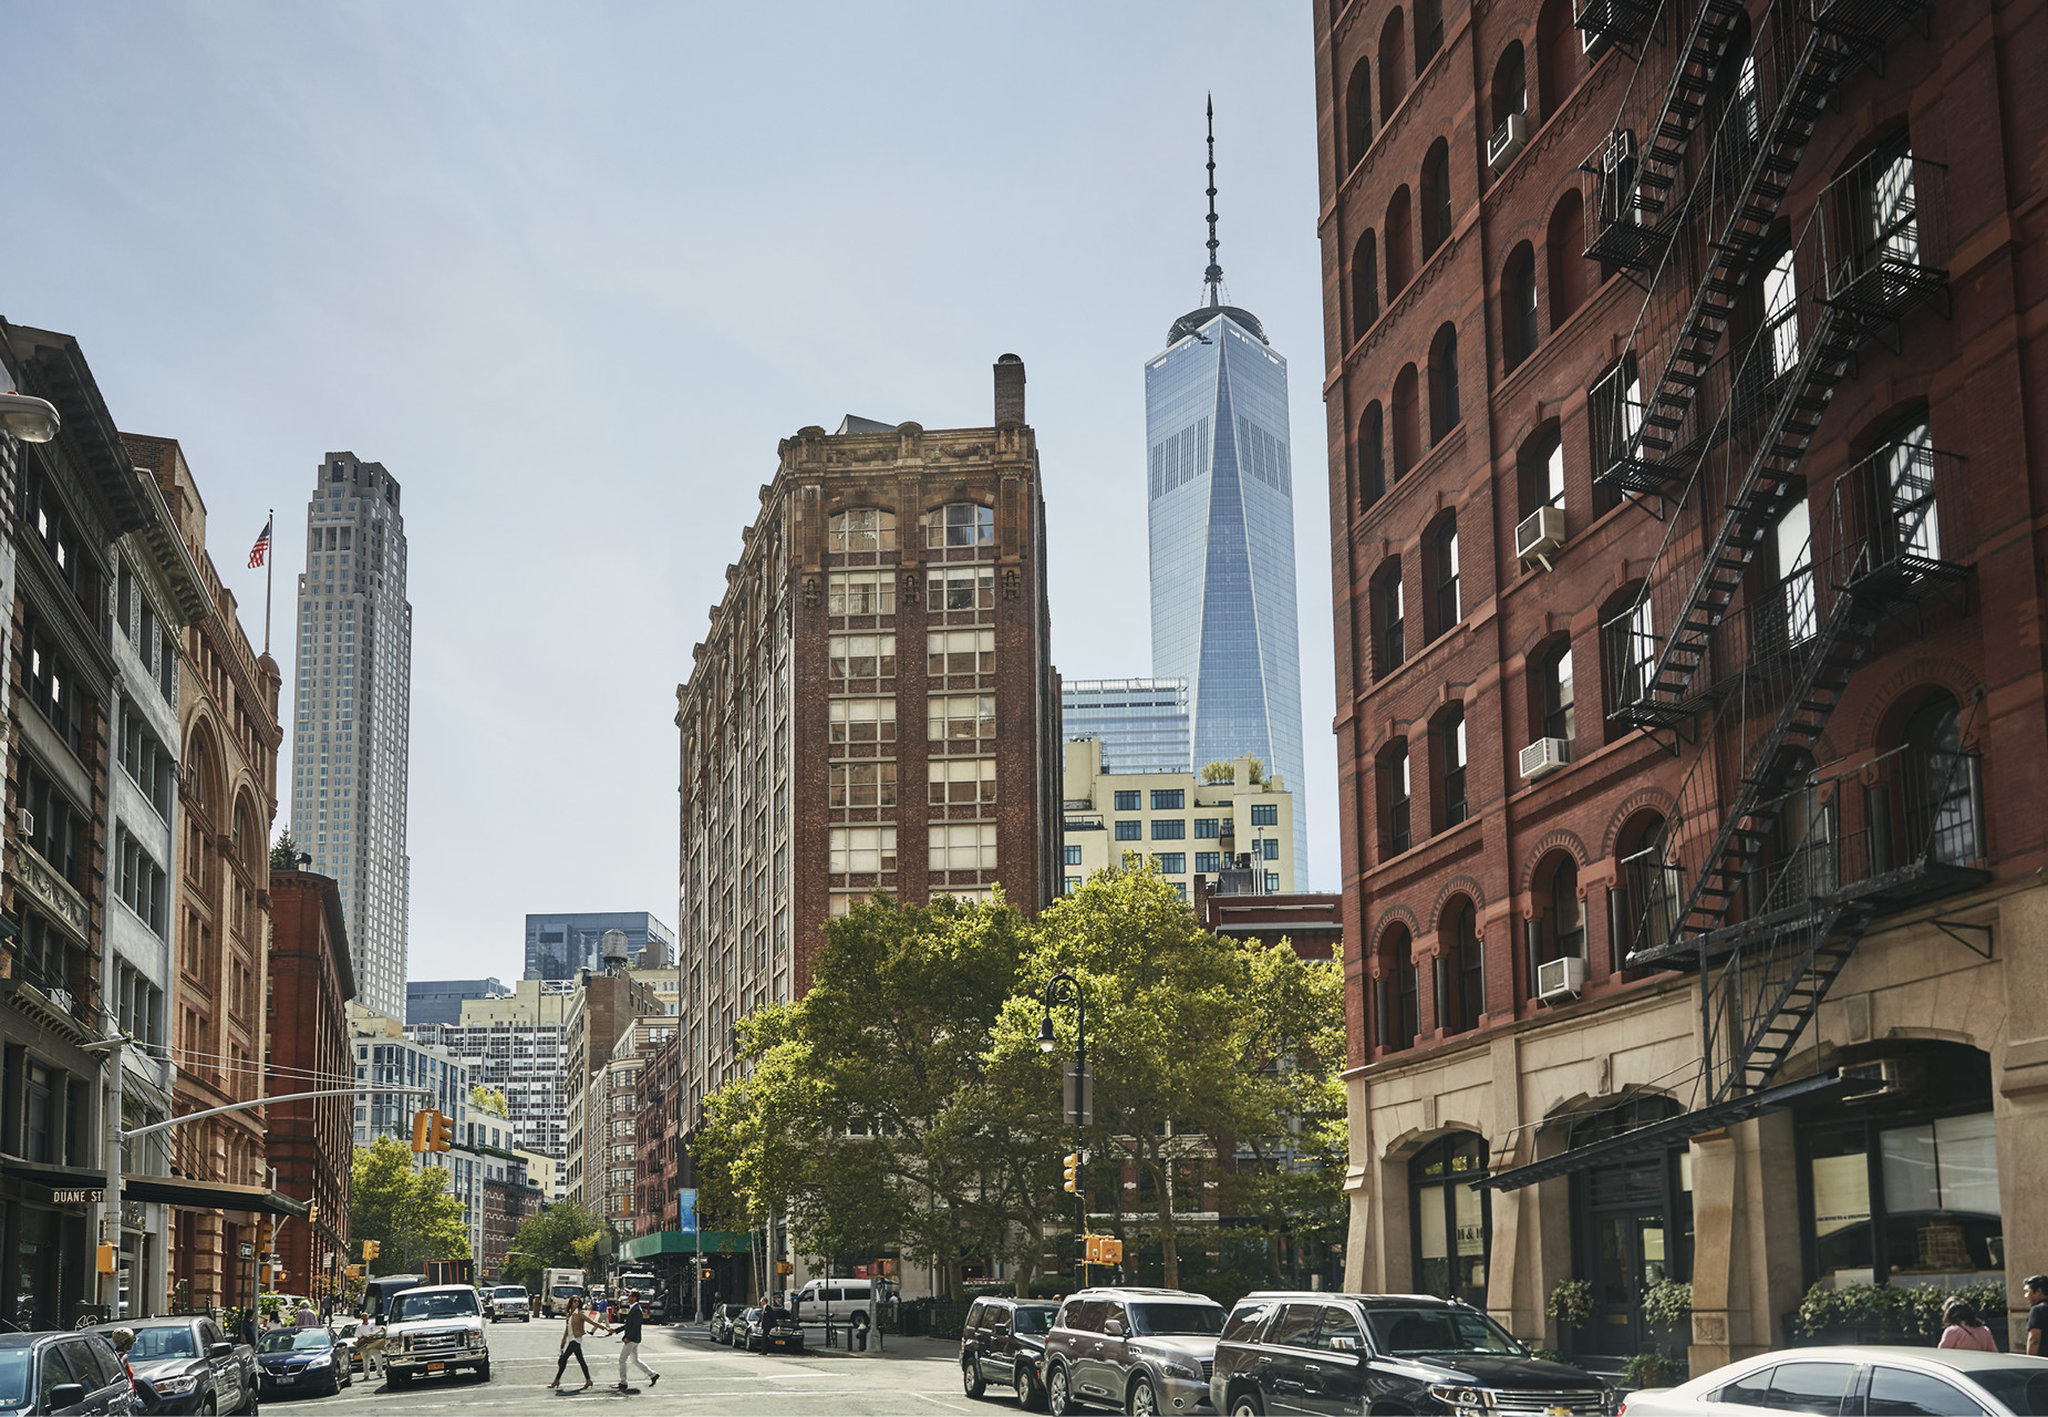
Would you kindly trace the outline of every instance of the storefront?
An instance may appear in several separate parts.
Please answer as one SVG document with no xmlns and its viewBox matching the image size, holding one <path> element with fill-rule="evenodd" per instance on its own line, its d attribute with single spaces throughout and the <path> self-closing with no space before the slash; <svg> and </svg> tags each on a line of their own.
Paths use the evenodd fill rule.
<svg viewBox="0 0 2048 1417">
<path fill-rule="evenodd" d="M 1646 1155 L 1619 1158 L 1572 1173 L 1572 1228 L 1576 1274 L 1591 1286 L 1592 1320 L 1574 1330 L 1570 1344 L 1576 1353 L 1623 1358 L 1650 1348 L 1642 1317 L 1642 1299 L 1649 1287 L 1664 1281 L 1689 1282 L 1691 1275 L 1693 1220 L 1689 1151 L 1683 1143 Z M 1568 1119 L 1567 1150 L 1575 1150 L 1677 1115 L 1684 1109 L 1667 1096 L 1647 1095 Z"/>
<path fill-rule="evenodd" d="M 78 1169 L 8 1160 L 0 1160 L 0 1208 L 4 1208 L 4 1231 L 0 1231 L 0 1252 L 5 1252 L 4 1268 L 0 1268 L 0 1315 L 21 1329 L 69 1328 L 79 1319 L 82 1305 L 95 1299 L 85 1288 L 92 1261 L 88 1224 L 90 1211 L 102 1197 L 103 1175 Z"/>
</svg>

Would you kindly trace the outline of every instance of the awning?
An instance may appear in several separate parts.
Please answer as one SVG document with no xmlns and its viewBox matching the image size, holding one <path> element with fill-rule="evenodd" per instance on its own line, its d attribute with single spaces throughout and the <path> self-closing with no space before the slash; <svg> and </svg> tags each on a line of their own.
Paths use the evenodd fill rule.
<svg viewBox="0 0 2048 1417">
<path fill-rule="evenodd" d="M 204 1209 L 249 1212 L 301 1217 L 307 1213 L 308 1205 L 264 1187 L 172 1177 L 124 1174 L 122 1183 L 124 1199 L 140 1201 L 156 1201 Z"/>
<path fill-rule="evenodd" d="M 751 1248 L 751 1235 L 746 1232 L 661 1231 L 627 1240 L 619 1252 L 624 1259 L 641 1260 L 664 1255 L 692 1255 L 700 1251 L 705 1254 L 724 1253 L 749 1253 Z"/>
<path fill-rule="evenodd" d="M 1510 1191 L 1610 1161 L 1660 1152 L 1691 1137 L 1782 1108 L 1798 1100 L 1820 1100 L 1850 1089 L 1855 1084 L 1869 1085 L 1869 1080 L 1822 1074 L 1732 1098 L 1490 1176 L 1472 1183 L 1475 1189 Z"/>
<path fill-rule="evenodd" d="M 105 1171 L 28 1162 L 11 1156 L 0 1156 L 0 1172 L 12 1179 L 47 1187 L 54 1192 L 58 1202 L 80 1204 L 95 1203 L 102 1199 L 106 1180 Z"/>
</svg>

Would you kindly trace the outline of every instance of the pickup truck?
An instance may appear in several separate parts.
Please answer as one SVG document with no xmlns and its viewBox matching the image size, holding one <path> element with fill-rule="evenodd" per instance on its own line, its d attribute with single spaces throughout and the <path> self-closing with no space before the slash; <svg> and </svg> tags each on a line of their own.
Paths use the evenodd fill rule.
<svg viewBox="0 0 2048 1417">
<path fill-rule="evenodd" d="M 490 1355 L 476 1289 L 466 1284 L 410 1288 L 392 1298 L 385 1328 L 385 1356 L 390 1387 L 403 1388 L 416 1377 L 439 1376 L 469 1368 L 487 1383 L 490 1376 Z"/>
<path fill-rule="evenodd" d="M 96 1326 L 102 1336 L 114 1327 L 132 1328 L 136 1340 L 126 1356 L 134 1375 L 151 1383 L 160 1401 L 155 1411 L 166 1413 L 255 1412 L 259 1402 L 258 1362 L 252 1346 L 233 1342 L 215 1319 L 205 1315 L 138 1320 Z"/>
</svg>

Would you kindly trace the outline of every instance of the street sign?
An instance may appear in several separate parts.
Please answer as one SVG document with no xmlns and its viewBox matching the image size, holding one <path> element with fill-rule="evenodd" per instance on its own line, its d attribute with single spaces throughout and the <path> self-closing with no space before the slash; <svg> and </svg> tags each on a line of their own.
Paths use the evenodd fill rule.
<svg viewBox="0 0 2048 1417">
<path fill-rule="evenodd" d="M 254 1245 L 250 1242 L 244 1242 L 240 1244 L 239 1250 L 241 1259 L 246 1261 L 252 1259 L 254 1255 Z"/>
<path fill-rule="evenodd" d="M 97 1204 L 104 1200 L 104 1188 L 69 1188 L 53 1190 L 53 1202 L 60 1204 Z"/>
</svg>

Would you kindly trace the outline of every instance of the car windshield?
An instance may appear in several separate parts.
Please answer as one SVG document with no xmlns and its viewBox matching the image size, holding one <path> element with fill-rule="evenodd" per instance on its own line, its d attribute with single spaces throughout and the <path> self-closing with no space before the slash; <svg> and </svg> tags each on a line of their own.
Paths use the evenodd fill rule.
<svg viewBox="0 0 2048 1417">
<path fill-rule="evenodd" d="M 1130 1305 L 1132 1332 L 1138 1335 L 1178 1335 L 1211 1336 L 1221 1334 L 1224 1312 L 1219 1306 L 1185 1303 L 1139 1303 Z"/>
<path fill-rule="evenodd" d="M 394 1320 L 399 1322 L 450 1318 L 477 1314 L 475 1295 L 470 1289 L 443 1291 L 409 1291 L 400 1295 L 395 1301 Z"/>
<path fill-rule="evenodd" d="M 1014 1332 L 1029 1335 L 1042 1335 L 1048 1332 L 1052 1317 L 1055 1311 L 1051 1306 L 1030 1308 L 1020 1307 L 1014 1311 Z"/>
<path fill-rule="evenodd" d="M 196 1344 L 190 1327 L 185 1325 L 137 1328 L 135 1342 L 127 1356 L 131 1363 L 149 1362 L 173 1358 L 189 1358 L 197 1356 Z"/>
<path fill-rule="evenodd" d="M 1459 1309 L 1422 1309 L 1373 1308 L 1366 1315 L 1376 1349 L 1395 1356 L 1463 1353 L 1526 1356 L 1526 1352 L 1512 1336 L 1482 1313 Z"/>
<path fill-rule="evenodd" d="M 524 1288 L 516 1286 L 504 1287 L 500 1286 L 494 1290 L 494 1297 L 502 1299 L 525 1299 L 527 1294 Z"/>
<path fill-rule="evenodd" d="M 332 1347 L 332 1336 L 324 1330 L 311 1328 L 300 1329 L 276 1330 L 261 1336 L 258 1346 L 259 1353 L 274 1353 L 298 1350 L 324 1350 Z"/>
<path fill-rule="evenodd" d="M 2035 1366 L 2016 1365 L 1969 1369 L 1966 1374 L 1968 1378 L 1991 1393 L 2014 1417 L 2048 1417 L 2048 1373 Z"/>
<path fill-rule="evenodd" d="M 24 1347 L 0 1350 L 0 1407 L 19 1407 L 29 1403 L 29 1381 L 31 1350 Z"/>
</svg>

